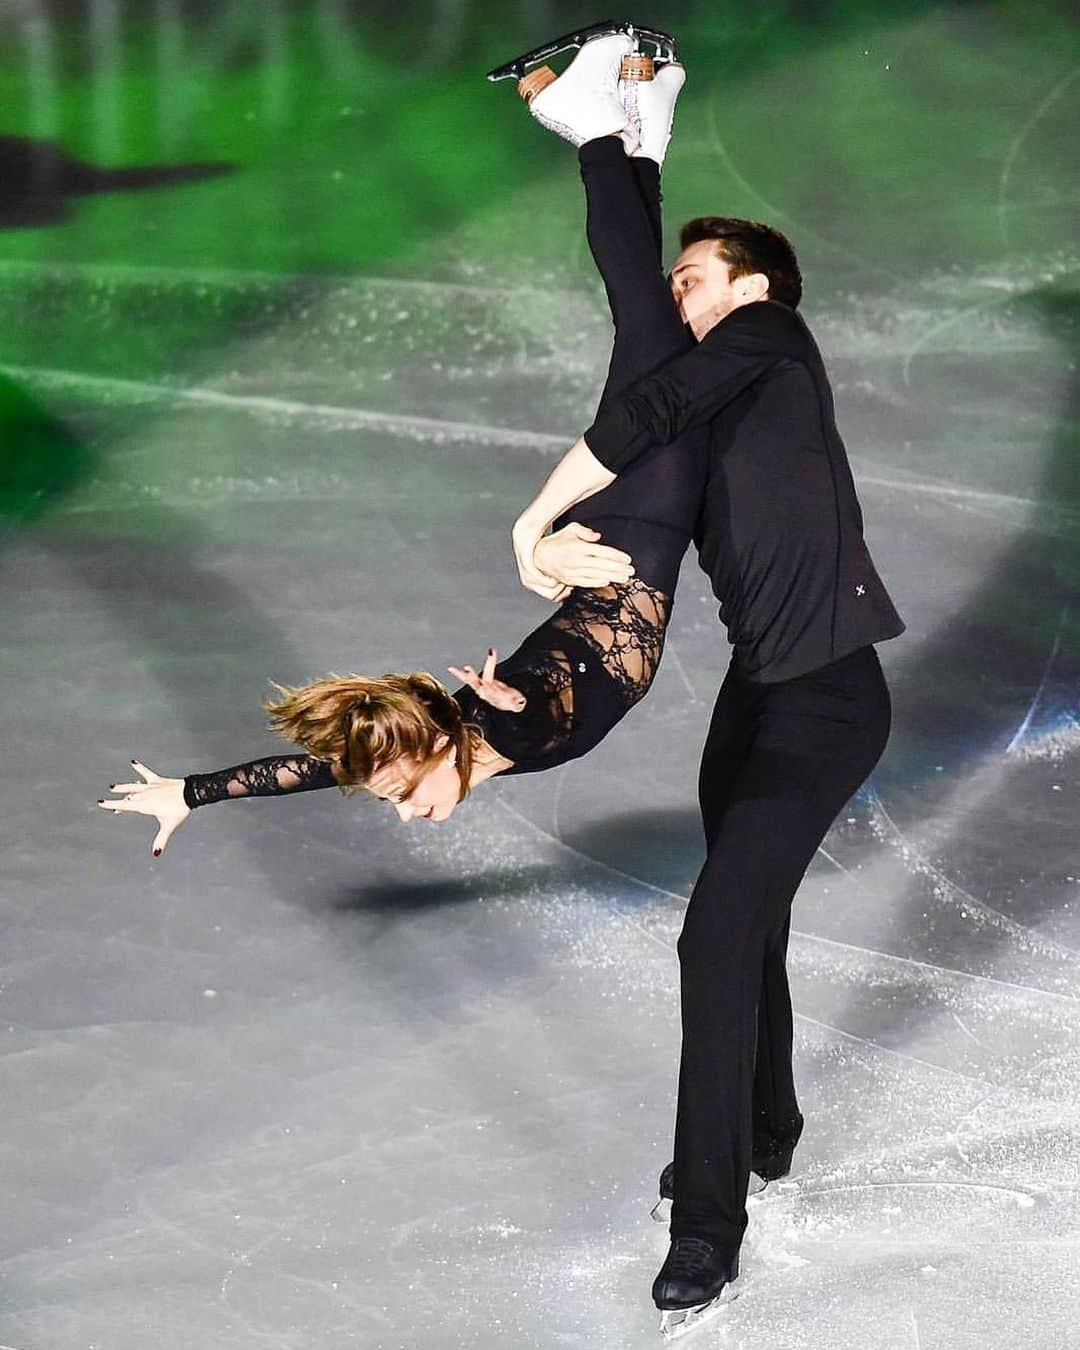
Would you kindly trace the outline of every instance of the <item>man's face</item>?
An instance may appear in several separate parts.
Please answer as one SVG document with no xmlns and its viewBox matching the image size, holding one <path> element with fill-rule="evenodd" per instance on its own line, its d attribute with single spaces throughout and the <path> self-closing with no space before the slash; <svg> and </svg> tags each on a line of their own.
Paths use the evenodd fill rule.
<svg viewBox="0 0 1080 1350">
<path fill-rule="evenodd" d="M 373 794 L 382 799 L 391 801 L 400 818 L 404 821 L 420 818 L 441 821 L 449 817 L 460 800 L 461 786 L 456 766 L 456 756 L 453 752 L 430 767 L 407 798 L 404 795 L 407 781 L 416 766 L 413 761 L 403 756 L 379 769 L 365 785 Z M 448 737 L 442 736 L 437 744 L 446 745 Z"/>
<path fill-rule="evenodd" d="M 728 263 L 717 255 L 715 240 L 705 239 L 690 245 L 680 254 L 671 271 L 671 290 L 684 322 L 688 323 L 699 341 L 712 327 L 738 306 L 767 296 L 767 279 L 759 274 L 732 280 Z"/>
</svg>

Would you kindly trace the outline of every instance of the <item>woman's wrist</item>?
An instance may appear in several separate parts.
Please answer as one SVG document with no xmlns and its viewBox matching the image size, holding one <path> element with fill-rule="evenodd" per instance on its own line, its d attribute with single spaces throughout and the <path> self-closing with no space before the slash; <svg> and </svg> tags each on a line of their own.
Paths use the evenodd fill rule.
<svg viewBox="0 0 1080 1350">
<path fill-rule="evenodd" d="M 511 531 L 515 543 L 534 544 L 544 535 L 555 519 L 614 480 L 616 476 L 596 459 L 581 436 L 570 448 L 555 467 L 538 493 L 515 521 Z"/>
<path fill-rule="evenodd" d="M 548 529 L 555 515 L 546 516 L 543 510 L 537 506 L 538 498 L 518 516 L 512 528 L 512 535 L 517 536 L 524 536 L 534 540 L 544 535 Z"/>
</svg>

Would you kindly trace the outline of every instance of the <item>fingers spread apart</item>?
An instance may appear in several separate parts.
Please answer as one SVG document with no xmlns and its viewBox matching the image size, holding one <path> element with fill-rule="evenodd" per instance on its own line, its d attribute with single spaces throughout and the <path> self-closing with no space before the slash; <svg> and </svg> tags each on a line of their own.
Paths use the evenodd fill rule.
<svg viewBox="0 0 1080 1350">
<path fill-rule="evenodd" d="M 99 800 L 98 804 L 102 809 L 111 810 L 115 812 L 136 810 L 134 811 L 139 811 L 143 809 L 135 804 L 133 800 L 129 798 L 111 800 Z"/>
</svg>

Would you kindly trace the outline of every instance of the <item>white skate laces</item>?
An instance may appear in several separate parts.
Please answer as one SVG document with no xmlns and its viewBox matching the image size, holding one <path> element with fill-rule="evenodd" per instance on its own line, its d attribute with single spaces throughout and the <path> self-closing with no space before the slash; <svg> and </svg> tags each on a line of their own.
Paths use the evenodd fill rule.
<svg viewBox="0 0 1080 1350">
<path fill-rule="evenodd" d="M 676 101 L 685 81 L 685 68 L 675 61 L 656 66 L 653 79 L 619 79 L 618 90 L 625 113 L 628 127 L 637 143 L 636 148 L 628 152 L 635 157 L 651 159 L 662 166 L 670 142 Z"/>
</svg>

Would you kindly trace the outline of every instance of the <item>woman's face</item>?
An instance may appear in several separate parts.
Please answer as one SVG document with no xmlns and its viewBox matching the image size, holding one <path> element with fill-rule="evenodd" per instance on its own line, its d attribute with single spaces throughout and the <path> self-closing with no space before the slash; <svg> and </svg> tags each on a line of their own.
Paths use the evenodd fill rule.
<svg viewBox="0 0 1080 1350">
<path fill-rule="evenodd" d="M 408 797 L 404 797 L 407 781 L 416 768 L 415 762 L 408 757 L 402 756 L 379 770 L 368 780 L 367 787 L 377 797 L 391 801 L 403 822 L 418 818 L 438 821 L 445 820 L 451 815 L 461 796 L 461 785 L 456 766 L 456 747 L 452 747 L 450 753 L 432 764 Z M 448 743 L 449 737 L 440 734 L 436 742 L 436 748 L 440 749 Z"/>
</svg>

